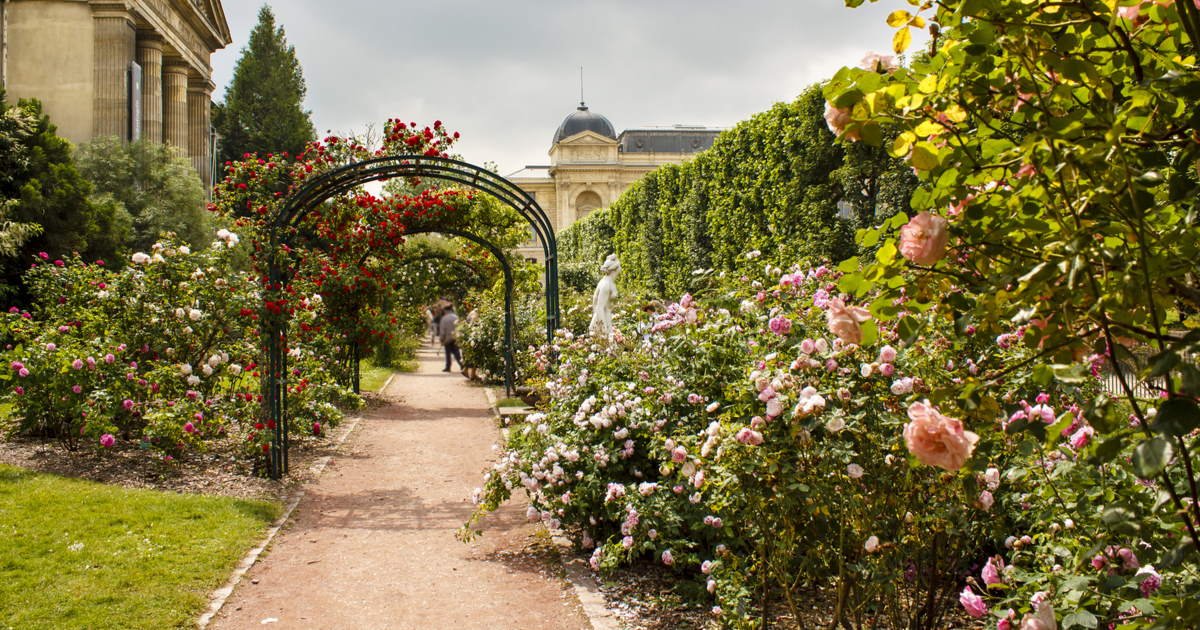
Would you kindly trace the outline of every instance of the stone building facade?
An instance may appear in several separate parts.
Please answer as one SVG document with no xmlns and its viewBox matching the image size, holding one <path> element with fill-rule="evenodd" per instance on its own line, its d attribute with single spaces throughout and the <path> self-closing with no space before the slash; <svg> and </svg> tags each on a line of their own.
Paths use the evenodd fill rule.
<svg viewBox="0 0 1200 630">
<path fill-rule="evenodd" d="M 557 234 L 591 212 L 609 205 L 642 176 L 664 164 L 679 163 L 710 147 L 721 129 L 682 125 L 625 129 L 618 135 L 610 121 L 581 103 L 579 108 L 564 119 L 555 134 L 549 151 L 550 165 L 530 165 L 507 177 L 533 197 L 549 217 Z M 541 247 L 533 243 L 518 250 L 526 259 L 543 259 Z"/>
<path fill-rule="evenodd" d="M 210 120 L 212 84 L 211 54 L 232 42 L 220 0 L 0 0 L 0 79 L 9 99 L 35 98 L 41 101 L 60 135 L 78 144 L 100 136 L 115 136 L 125 140 L 142 139 L 172 145 L 189 156 L 206 186 L 212 185 L 213 137 Z"/>
</svg>

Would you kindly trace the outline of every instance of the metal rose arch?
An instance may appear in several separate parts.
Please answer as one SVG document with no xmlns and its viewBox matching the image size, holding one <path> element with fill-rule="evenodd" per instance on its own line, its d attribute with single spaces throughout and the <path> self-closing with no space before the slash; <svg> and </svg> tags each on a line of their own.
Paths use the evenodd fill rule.
<svg viewBox="0 0 1200 630">
<path fill-rule="evenodd" d="M 291 242 L 291 230 L 311 212 L 329 199 L 351 191 L 369 182 L 409 177 L 424 178 L 457 183 L 490 196 L 517 211 L 528 224 L 542 247 L 545 263 L 546 340 L 551 341 L 559 323 L 557 244 L 549 218 L 532 196 L 500 175 L 476 165 L 455 159 L 418 155 L 399 155 L 379 157 L 348 164 L 309 180 L 286 198 L 280 212 L 268 225 L 269 250 L 268 277 L 270 289 L 263 295 L 264 303 L 283 285 L 293 271 L 283 265 L 287 257 L 280 254 L 299 244 Z M 275 438 L 272 442 L 268 466 L 269 477 L 278 479 L 288 472 L 287 388 L 288 384 L 286 323 L 273 319 L 267 323 L 263 332 L 267 339 L 267 376 L 263 386 L 269 417 L 274 422 Z M 513 283 L 510 264 L 499 249 L 485 239 L 461 229 L 431 229 L 423 231 L 444 233 L 469 239 L 483 246 L 497 256 L 505 272 L 506 348 L 512 352 L 512 295 Z M 506 387 L 512 387 L 512 356 L 506 356 Z"/>
</svg>

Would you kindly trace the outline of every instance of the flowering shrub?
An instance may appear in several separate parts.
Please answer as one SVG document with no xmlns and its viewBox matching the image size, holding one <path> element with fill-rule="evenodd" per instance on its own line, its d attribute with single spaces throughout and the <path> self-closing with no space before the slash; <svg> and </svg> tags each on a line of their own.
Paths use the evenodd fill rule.
<svg viewBox="0 0 1200 630">
<path fill-rule="evenodd" d="M 1022 397 L 986 374 L 931 397 L 939 405 L 957 398 L 970 423 L 1002 418 L 1022 463 L 1007 472 L 1015 480 L 1010 513 L 1020 517 L 1017 543 L 995 559 L 983 582 L 960 594 L 969 614 L 998 616 L 998 627 L 1142 627 L 1197 627 L 1200 610 L 1194 599 L 1200 562 L 1200 498 L 1196 451 L 1200 428 L 1200 368 L 1195 359 L 1200 295 L 1193 263 L 1200 237 L 1195 220 L 1200 157 L 1193 95 L 1199 87 L 1200 5 L 1192 0 L 1039 3 L 1016 0 L 940 0 L 902 5 L 888 16 L 897 53 L 909 46 L 912 28 L 932 27 L 931 50 L 906 67 L 842 69 L 826 87 L 830 127 L 844 139 L 879 145 L 885 132 L 895 136 L 887 149 L 910 165 L 922 183 L 911 199 L 916 216 L 859 233 L 861 243 L 879 247 L 874 258 L 846 263 L 841 289 L 858 294 L 881 293 L 870 311 L 882 320 L 899 317 L 886 308 L 898 295 L 939 306 L 950 318 L 1029 357 L 1006 366 L 1042 389 L 1086 383 L 1088 371 L 1109 370 L 1117 387 L 1061 400 Z"/>
<path fill-rule="evenodd" d="M 545 409 L 506 429 L 500 462 L 486 475 L 477 518 L 522 488 L 531 497 L 530 517 L 574 531 L 583 547 L 594 547 L 593 566 L 603 568 L 648 557 L 696 576 L 716 600 L 718 614 L 730 625 L 748 624 L 765 591 L 795 607 L 798 591 L 829 591 L 831 618 L 858 627 L 885 621 L 894 626 L 939 627 L 971 564 L 1007 531 L 1007 519 L 992 512 L 1008 456 L 1000 449 L 1008 437 L 995 426 L 978 435 L 965 428 L 952 408 L 932 405 L 925 398 L 1000 359 L 997 346 L 981 340 L 969 344 L 967 355 L 948 340 L 955 332 L 932 312 L 913 314 L 927 324 L 921 344 L 909 344 L 837 295 L 838 274 L 823 267 L 783 273 L 773 268 L 764 280 L 727 283 L 700 302 L 688 295 L 655 316 L 626 312 L 616 319 L 624 340 L 610 345 L 562 331 L 553 347 L 541 351 L 543 369 L 555 353 L 561 361 L 543 383 Z"/>
<path fill-rule="evenodd" d="M 78 259 L 38 262 L 26 275 L 26 282 L 37 299 L 28 311 L 9 312 L 4 318 L 5 336 L 10 341 L 7 401 L 11 405 L 18 432 L 57 438 L 73 449 L 83 441 L 108 448 L 120 442 L 132 442 L 173 456 L 214 441 L 256 454 L 271 439 L 260 413 L 257 324 L 259 303 L 256 284 L 251 274 L 235 271 L 240 236 L 222 228 L 212 246 L 197 252 L 168 240 L 155 244 L 150 252 L 135 252 L 126 268 L 114 273 L 101 261 L 86 263 Z M 342 415 L 337 406 L 355 403 L 331 384 L 320 360 L 294 361 L 293 430 L 310 432 L 313 421 L 331 427 Z"/>
</svg>

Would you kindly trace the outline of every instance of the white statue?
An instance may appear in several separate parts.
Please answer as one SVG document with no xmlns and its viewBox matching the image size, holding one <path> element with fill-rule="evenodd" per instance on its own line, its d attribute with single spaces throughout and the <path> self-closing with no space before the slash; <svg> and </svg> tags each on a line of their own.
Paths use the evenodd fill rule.
<svg viewBox="0 0 1200 630">
<path fill-rule="evenodd" d="M 589 327 L 589 331 L 591 335 L 611 340 L 613 334 L 612 315 L 613 303 L 618 296 L 615 278 L 622 268 L 615 254 L 609 254 L 599 270 L 604 274 L 598 283 L 594 293 L 592 302 L 593 314 Z"/>
</svg>

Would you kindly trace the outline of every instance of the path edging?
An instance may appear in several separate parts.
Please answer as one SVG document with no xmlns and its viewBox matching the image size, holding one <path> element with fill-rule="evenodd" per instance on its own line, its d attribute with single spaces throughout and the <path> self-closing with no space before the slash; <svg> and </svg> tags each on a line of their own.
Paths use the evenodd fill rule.
<svg viewBox="0 0 1200 630">
<path fill-rule="evenodd" d="M 272 524 L 259 544 L 245 554 L 226 583 L 210 594 L 208 607 L 197 621 L 197 627 L 202 630 L 207 627 L 221 610 L 235 589 L 241 582 L 246 573 L 253 567 L 281 529 L 289 520 L 294 511 L 306 493 L 305 486 L 301 485 L 289 498 L 282 514 Z M 364 418 L 361 413 L 351 419 L 349 428 L 343 433 L 334 446 L 334 452 L 338 451 Z M 313 478 L 319 477 L 332 459 L 333 455 L 326 455 L 315 462 L 310 469 Z M 393 372 L 378 391 L 385 391 L 395 377 Z"/>
<path fill-rule="evenodd" d="M 568 560 L 568 556 L 573 554 L 573 545 L 561 532 L 549 531 L 551 540 L 557 549 L 560 562 L 567 580 L 593 630 L 620 630 L 620 623 L 607 606 L 606 601 L 594 576 L 581 560 L 577 558 Z M 484 390 L 493 416 L 500 417 L 496 398 L 491 388 L 485 386 Z"/>
</svg>

